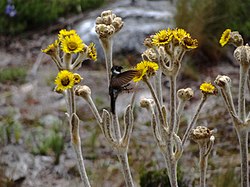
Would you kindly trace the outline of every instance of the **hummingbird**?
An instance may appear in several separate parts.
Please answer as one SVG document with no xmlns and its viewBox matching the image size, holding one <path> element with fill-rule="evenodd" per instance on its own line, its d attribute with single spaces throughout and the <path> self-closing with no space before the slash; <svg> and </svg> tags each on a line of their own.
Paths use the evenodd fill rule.
<svg viewBox="0 0 250 187">
<path fill-rule="evenodd" d="M 128 91 L 132 89 L 127 87 L 130 85 L 130 81 L 138 74 L 138 71 L 136 70 L 129 70 L 122 72 L 123 67 L 121 66 L 113 66 L 111 69 L 111 77 L 109 87 L 110 102 L 111 110 L 112 113 L 115 114 L 115 106 L 116 100 L 119 94 L 123 91 Z"/>
</svg>

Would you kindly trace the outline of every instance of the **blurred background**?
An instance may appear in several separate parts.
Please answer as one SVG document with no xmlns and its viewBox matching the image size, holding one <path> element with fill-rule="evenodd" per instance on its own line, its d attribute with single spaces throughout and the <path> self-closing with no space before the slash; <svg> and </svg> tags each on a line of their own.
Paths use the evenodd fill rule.
<svg viewBox="0 0 250 187">
<path fill-rule="evenodd" d="M 218 42 L 223 31 L 228 28 L 239 31 L 242 35 L 246 44 L 250 39 L 250 21 L 249 16 L 250 0 L 125 0 L 121 1 L 113 0 L 0 0 L 0 7 L 0 178 L 0 187 L 11 186 L 37 187 L 42 186 L 79 186 L 79 176 L 74 153 L 71 147 L 69 129 L 65 114 L 66 110 L 64 98 L 53 91 L 54 87 L 54 80 L 57 73 L 56 66 L 49 57 L 41 53 L 41 49 L 45 48 L 57 38 L 58 31 L 62 29 L 75 29 L 87 45 L 92 41 L 96 44 L 98 55 L 97 62 L 85 61 L 78 72 L 85 78 L 83 83 L 91 87 L 94 100 L 100 112 L 104 108 L 109 109 L 108 85 L 106 81 L 105 68 L 103 53 L 94 29 L 96 17 L 100 15 L 102 11 L 110 9 L 124 20 L 124 28 L 115 36 L 114 45 L 114 64 L 130 68 L 141 60 L 141 53 L 146 49 L 143 45 L 144 38 L 162 29 L 179 27 L 188 31 L 193 38 L 197 38 L 199 47 L 186 55 L 183 62 L 181 73 L 178 79 L 178 88 L 189 87 L 195 89 L 195 97 L 187 105 L 181 121 L 180 137 L 184 131 L 200 98 L 199 85 L 204 81 L 213 81 L 218 74 L 225 74 L 231 77 L 233 85 L 233 92 L 236 100 L 239 68 L 232 55 L 234 48 L 229 46 L 221 47 Z M 230 118 L 220 96 L 212 96 L 203 109 L 199 119 L 196 125 L 203 125 L 215 130 L 215 145 L 208 162 L 208 186 L 217 187 L 235 187 L 240 185 L 240 163 L 238 141 Z M 82 148 L 86 167 L 92 186 L 97 187 L 120 187 L 125 186 L 117 158 L 108 145 L 86 103 L 78 99 L 78 114 L 83 121 L 81 125 Z M 134 180 L 139 187 L 169 186 L 163 158 L 154 141 L 147 112 L 136 106 L 135 111 L 135 125 L 128 154 Z M 179 172 L 180 186 L 197 186 L 199 181 L 198 162 L 199 151 L 197 145 L 189 140 L 179 164 Z M 122 119 L 122 113 L 128 102 L 128 94 L 124 94 L 118 97 L 117 106 Z M 150 95 L 143 85 L 138 94 L 137 102 L 143 97 Z M 165 101 L 168 101 L 168 82 L 165 77 L 163 81 Z M 247 99 L 247 110 L 250 111 L 250 99 L 248 94 Z"/>
</svg>

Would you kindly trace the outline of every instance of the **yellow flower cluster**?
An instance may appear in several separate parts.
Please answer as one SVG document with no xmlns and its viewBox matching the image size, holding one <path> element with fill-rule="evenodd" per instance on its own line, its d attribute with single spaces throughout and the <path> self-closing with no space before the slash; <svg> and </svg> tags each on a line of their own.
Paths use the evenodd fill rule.
<svg viewBox="0 0 250 187">
<path fill-rule="evenodd" d="M 76 32 L 75 30 L 69 30 L 63 29 L 59 31 L 58 38 L 54 43 L 50 44 L 47 48 L 41 51 L 49 55 L 54 55 L 59 49 L 59 44 L 61 49 L 64 53 L 70 54 L 74 54 L 82 52 L 85 52 L 87 46 L 84 44 L 80 37 Z M 95 46 L 92 42 L 88 47 L 91 49 L 88 49 L 88 57 L 93 60 L 96 61 L 97 57 Z"/>
<path fill-rule="evenodd" d="M 152 39 L 152 44 L 156 46 L 163 46 L 169 44 L 170 42 L 177 43 L 187 49 L 193 49 L 198 47 L 198 42 L 197 40 L 192 38 L 189 33 L 188 33 L 183 29 L 178 29 L 178 28 L 171 30 L 173 29 L 168 28 L 167 30 L 162 30 L 155 34 Z"/>
<path fill-rule="evenodd" d="M 137 70 L 139 72 L 138 75 L 133 78 L 134 83 L 135 82 L 138 82 L 143 79 L 144 76 L 150 77 L 154 75 L 155 75 L 155 73 L 159 68 L 158 64 L 154 62 L 146 61 L 141 61 L 140 64 L 139 62 L 135 68 L 135 70 Z"/>
</svg>

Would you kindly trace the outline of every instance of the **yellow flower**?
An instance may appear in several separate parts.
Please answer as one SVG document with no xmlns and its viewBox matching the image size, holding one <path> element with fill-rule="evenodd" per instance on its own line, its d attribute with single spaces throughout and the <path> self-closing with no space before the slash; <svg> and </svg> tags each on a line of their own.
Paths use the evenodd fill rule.
<svg viewBox="0 0 250 187">
<path fill-rule="evenodd" d="M 148 77 L 150 77 L 154 75 L 155 75 L 155 73 L 159 68 L 158 64 L 154 62 L 146 61 L 141 61 L 140 64 L 139 62 L 135 68 L 135 70 L 137 70 L 139 72 L 138 75 L 133 78 L 133 81 L 136 82 L 140 81 L 145 75 Z"/>
<path fill-rule="evenodd" d="M 47 48 L 42 50 L 42 52 L 48 54 L 48 55 L 52 55 L 56 53 L 57 53 L 57 49 L 59 44 L 59 41 L 57 40 L 55 40 L 54 43 L 53 43 L 49 45 L 48 46 Z"/>
<path fill-rule="evenodd" d="M 230 38 L 231 29 L 230 31 L 230 29 L 226 29 L 223 33 L 220 39 L 219 43 L 220 43 L 222 47 L 227 44 Z"/>
<path fill-rule="evenodd" d="M 81 39 L 78 35 L 71 35 L 66 37 L 62 40 L 62 42 L 61 47 L 63 51 L 63 52 L 68 53 L 77 53 L 82 51 L 84 47 L 84 45 Z"/>
<path fill-rule="evenodd" d="M 216 91 L 215 85 L 214 87 L 211 83 L 205 82 L 200 85 L 200 89 L 203 93 L 208 94 L 216 94 L 217 90 Z"/>
<path fill-rule="evenodd" d="M 187 49 L 194 49 L 198 47 L 198 41 L 195 39 L 190 38 L 192 37 L 184 37 L 181 42 L 182 45 Z"/>
<path fill-rule="evenodd" d="M 98 60 L 97 59 L 97 54 L 95 46 L 95 44 L 91 42 L 89 46 L 88 47 L 88 57 L 94 61 Z"/>
<path fill-rule="evenodd" d="M 180 29 L 176 28 L 177 29 L 173 30 L 173 35 L 175 39 L 179 42 L 182 42 L 183 38 L 188 37 L 190 37 L 190 34 L 185 31 L 184 29 Z"/>
<path fill-rule="evenodd" d="M 63 70 L 59 72 L 55 80 L 55 84 L 57 85 L 56 90 L 57 91 L 63 91 L 65 90 L 73 87 L 75 83 L 74 74 L 71 72 L 67 70 Z"/>
<path fill-rule="evenodd" d="M 172 39 L 173 35 L 172 31 L 169 27 L 168 30 L 162 30 L 155 34 L 152 39 L 152 44 L 157 46 L 164 45 L 168 44 Z"/>
<path fill-rule="evenodd" d="M 58 37 L 60 41 L 61 41 L 67 37 L 68 37 L 72 35 L 77 35 L 76 31 L 75 30 L 71 30 L 67 31 L 66 29 L 63 29 L 59 31 Z"/>
</svg>

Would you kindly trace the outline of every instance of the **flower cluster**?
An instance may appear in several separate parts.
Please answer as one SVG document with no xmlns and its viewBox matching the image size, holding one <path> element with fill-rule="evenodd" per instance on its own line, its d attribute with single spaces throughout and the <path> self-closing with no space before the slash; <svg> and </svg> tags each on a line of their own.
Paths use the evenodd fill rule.
<svg viewBox="0 0 250 187">
<path fill-rule="evenodd" d="M 177 29 L 172 29 L 168 28 L 167 30 L 162 30 L 155 34 L 152 39 L 152 44 L 156 46 L 163 46 L 168 44 L 172 41 L 175 45 L 178 44 L 187 49 L 193 49 L 198 47 L 198 43 L 197 40 L 192 38 L 189 33 L 188 33 L 183 29 L 175 28 Z"/>
<path fill-rule="evenodd" d="M 108 38 L 119 31 L 120 31 L 123 26 L 123 22 L 121 18 L 116 16 L 117 15 L 113 14 L 111 10 L 107 10 L 102 12 L 101 16 L 96 18 L 96 25 L 95 29 L 97 34 L 98 34 L 100 38 Z"/>
<path fill-rule="evenodd" d="M 45 49 L 41 50 L 48 55 L 50 55 L 53 60 L 56 64 L 59 70 L 59 72 L 55 80 L 56 87 L 55 91 L 60 92 L 71 88 L 76 84 L 81 83 L 82 77 L 78 74 L 72 72 L 76 71 L 80 67 L 82 62 L 86 59 L 90 59 L 96 62 L 97 56 L 95 45 L 91 42 L 89 46 L 85 45 L 82 40 L 75 30 L 66 30 L 64 29 L 59 31 L 58 38 L 53 43 L 49 45 Z M 72 58 L 72 55 L 75 55 L 74 58 Z"/>
<path fill-rule="evenodd" d="M 83 42 L 79 35 L 77 34 L 75 30 L 66 30 L 64 29 L 59 31 L 58 38 L 52 44 L 48 45 L 49 46 L 41 51 L 55 58 L 56 57 L 58 57 L 59 53 L 60 50 L 64 52 L 64 54 L 81 54 L 82 57 L 88 58 L 94 61 L 96 61 L 97 57 L 96 49 L 94 44 L 92 43 L 88 46 L 85 44 Z M 62 67 L 58 68 L 61 69 L 66 69 L 68 68 Z M 57 59 L 59 62 L 57 63 L 60 63 L 61 62 Z"/>
</svg>

